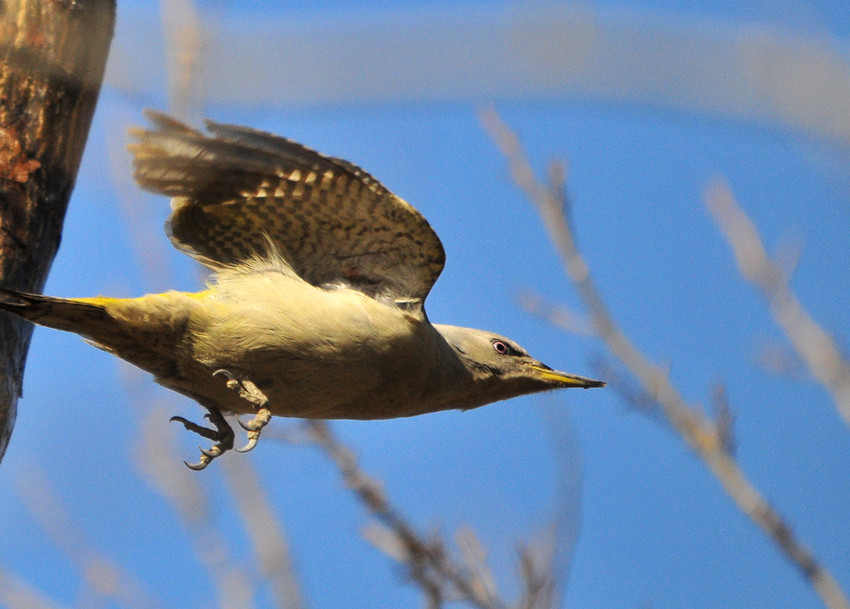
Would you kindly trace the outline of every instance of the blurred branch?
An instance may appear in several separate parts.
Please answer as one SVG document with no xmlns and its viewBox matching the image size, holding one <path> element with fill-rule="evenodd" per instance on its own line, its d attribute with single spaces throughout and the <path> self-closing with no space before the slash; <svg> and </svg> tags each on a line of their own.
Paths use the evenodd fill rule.
<svg viewBox="0 0 850 609">
<path fill-rule="evenodd" d="M 592 360 L 591 367 L 596 378 L 604 378 L 607 385 L 613 389 L 626 404 L 652 418 L 658 423 L 669 427 L 669 421 L 660 410 L 658 402 L 653 395 L 649 394 L 644 386 L 622 366 L 618 366 L 608 358 L 600 356 Z"/>
<path fill-rule="evenodd" d="M 252 583 L 249 570 L 232 560 L 228 551 L 228 543 L 223 531 L 216 526 L 210 512 L 216 503 L 200 482 L 199 477 L 182 465 L 174 447 L 174 428 L 169 428 L 162 424 L 168 419 L 162 408 L 146 408 L 147 412 L 141 424 L 140 438 L 135 461 L 151 484 L 169 503 L 187 530 L 199 563 L 206 569 L 217 596 L 217 606 L 249 609 L 254 606 L 253 599 L 256 586 Z"/>
<path fill-rule="evenodd" d="M 516 134 L 504 123 L 494 109 L 481 112 L 482 123 L 508 161 L 513 180 L 535 206 L 544 221 L 548 233 L 560 255 L 567 275 L 576 287 L 591 317 L 595 330 L 609 349 L 639 381 L 645 393 L 658 403 L 665 417 L 689 446 L 705 463 L 740 509 L 767 534 L 813 587 L 828 608 L 847 609 L 850 605 L 845 595 L 831 574 L 815 559 L 810 550 L 799 541 L 777 511 L 766 501 L 745 476 L 728 450 L 725 422 L 713 423 L 698 409 L 690 407 L 675 387 L 666 371 L 648 360 L 632 343 L 615 323 L 603 300 L 587 265 L 579 252 L 568 216 L 568 200 L 565 195 L 565 172 L 558 163 L 550 167 L 549 186 L 543 185 L 534 174 Z"/>
<path fill-rule="evenodd" d="M 765 371 L 775 375 L 784 376 L 798 380 L 810 380 L 811 374 L 805 365 L 799 358 L 796 353 L 791 351 L 785 344 L 779 344 L 778 342 L 768 341 L 760 346 L 756 355 L 756 360 L 759 366 Z"/>
<path fill-rule="evenodd" d="M 41 471 L 32 470 L 20 478 L 20 492 L 30 512 L 36 517 L 43 528 L 53 540 L 57 548 L 67 556 L 92 595 L 102 599 L 111 599 L 116 606 L 139 609 L 151 609 L 161 606 L 154 598 L 150 591 L 145 589 L 131 574 L 89 546 L 87 542 L 91 537 L 82 532 L 71 519 L 71 512 L 58 495 L 50 490 L 50 485 Z"/>
<path fill-rule="evenodd" d="M 477 582 L 477 586 L 485 597 L 492 599 L 496 597 L 498 593 L 494 576 L 487 563 L 487 549 L 470 526 L 464 526 L 457 531 L 454 536 L 455 544 L 460 552 L 461 560 L 467 571 L 471 580 Z"/>
<path fill-rule="evenodd" d="M 364 529 L 364 537 L 379 550 L 405 567 L 409 576 L 425 593 L 427 606 L 436 609 L 448 602 L 464 601 L 480 609 L 505 609 L 512 606 L 498 595 L 493 576 L 486 563 L 486 551 L 471 529 L 461 529 L 456 535 L 456 544 L 460 550 L 460 560 L 453 559 L 440 536 L 422 537 L 389 502 L 380 484 L 361 469 L 355 455 L 337 439 L 326 422 L 317 420 L 305 421 L 309 436 L 316 445 L 323 450 L 339 469 L 346 484 L 377 521 Z M 515 607 L 525 609 L 546 609 L 557 606 L 552 593 L 558 586 L 552 568 L 551 549 L 543 551 L 544 544 L 528 544 L 520 550 L 520 575 L 523 593 Z"/>
<path fill-rule="evenodd" d="M 735 452 L 736 444 L 734 433 L 734 421 L 735 417 L 730 404 L 725 383 L 717 383 L 712 390 L 711 397 L 712 403 L 714 407 L 714 418 L 719 438 L 723 445 L 725 451 L 731 454 Z"/>
<path fill-rule="evenodd" d="M 705 205 L 711 213 L 734 253 L 740 274 L 758 289 L 768 302 L 775 321 L 786 334 L 798 355 L 821 385 L 829 392 L 846 424 L 850 427 L 850 365 L 843 357 L 835 341 L 810 317 L 788 285 L 788 278 L 780 266 L 769 258 L 756 228 L 737 203 L 726 182 L 718 181 L 705 193 Z"/>
<path fill-rule="evenodd" d="M 558 595 L 557 578 L 553 577 L 553 564 L 555 547 L 539 542 L 535 544 L 527 544 L 519 547 L 519 567 L 520 579 L 523 585 L 519 601 L 516 605 L 517 609 L 541 609 L 560 606 Z M 554 530 L 551 538 L 554 539 Z"/>
<path fill-rule="evenodd" d="M 429 607 L 440 608 L 444 602 L 462 599 L 481 609 L 503 609 L 507 605 L 492 594 L 491 579 L 478 568 L 471 569 L 459 565 L 451 560 L 440 537 L 422 538 L 413 528 L 390 504 L 380 484 L 360 469 L 356 456 L 337 439 L 326 422 L 318 420 L 306 421 L 310 437 L 329 457 L 340 471 L 346 484 L 357 496 L 370 513 L 377 518 L 379 524 L 367 528 L 364 533 L 369 541 L 384 553 L 406 567 L 409 575 L 424 591 Z"/>
<path fill-rule="evenodd" d="M 570 333 L 586 336 L 592 336 L 593 332 L 588 319 L 580 314 L 563 306 L 557 305 L 545 299 L 536 292 L 529 290 L 525 290 L 518 295 L 519 305 L 528 312 L 547 321 L 554 326 Z"/>
<path fill-rule="evenodd" d="M 45 597 L 43 593 L 24 582 L 14 575 L 6 571 L 0 566 L 0 606 L 10 609 L 64 609 L 63 606 Z"/>
<path fill-rule="evenodd" d="M 256 468 L 251 465 L 251 460 L 240 455 L 239 458 L 222 459 L 222 468 L 229 488 L 228 493 L 235 501 L 245 529 L 252 544 L 260 575 L 270 582 L 275 606 L 280 609 L 301 609 L 303 606 L 300 589 L 290 555 L 286 532 L 282 521 L 274 513 L 267 494 L 259 479 Z"/>
<path fill-rule="evenodd" d="M 171 115 L 193 124 L 200 118 L 206 82 L 205 76 L 209 58 L 210 34 L 203 24 L 201 14 L 196 3 L 191 0 L 160 0 L 160 20 L 163 28 L 166 57 L 166 68 L 168 83 L 168 105 Z"/>
<path fill-rule="evenodd" d="M 570 568 L 577 544 L 582 520 L 583 473 L 581 447 L 574 433 L 574 426 L 568 412 L 560 402 L 549 396 L 549 400 L 542 403 L 538 409 L 544 421 L 556 469 L 556 482 L 553 523 L 534 541 L 520 548 L 520 559 L 526 553 L 532 553 L 531 559 L 549 574 L 547 582 L 541 582 L 539 577 L 520 577 L 526 587 L 518 607 L 549 607 L 556 609 L 561 607 L 570 572 Z"/>
<path fill-rule="evenodd" d="M 701 10 L 699 18 L 678 3 L 665 3 L 671 10 L 641 8 L 630 3 L 560 2 L 462 3 L 439 3 L 439 8 L 395 3 L 370 3 L 371 9 L 286 12 L 284 17 L 266 10 L 242 10 L 214 30 L 215 42 L 204 51 L 210 66 L 204 100 L 217 106 L 274 107 L 285 113 L 297 108 L 333 109 L 427 101 L 475 103 L 480 99 L 583 102 L 650 109 L 661 114 L 672 112 L 796 132 L 846 148 L 850 138 L 850 74 L 843 36 L 826 28 L 808 28 L 806 18 L 786 20 L 795 10 L 768 18 L 754 12 L 749 20 Z M 157 22 L 129 9 L 124 20 L 133 23 L 133 34 L 119 41 L 107 80 L 115 88 L 147 98 L 162 90 L 162 63 Z M 201 7 L 232 4 L 206 2 Z"/>
</svg>

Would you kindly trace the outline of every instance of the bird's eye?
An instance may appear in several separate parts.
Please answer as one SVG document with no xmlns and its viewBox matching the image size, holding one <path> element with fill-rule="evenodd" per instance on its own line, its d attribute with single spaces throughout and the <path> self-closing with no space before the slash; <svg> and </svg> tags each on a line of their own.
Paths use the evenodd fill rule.
<svg viewBox="0 0 850 609">
<path fill-rule="evenodd" d="M 504 355 L 508 353 L 510 349 L 504 342 L 499 340 L 495 340 L 492 344 L 495 351 L 500 354 Z"/>
</svg>

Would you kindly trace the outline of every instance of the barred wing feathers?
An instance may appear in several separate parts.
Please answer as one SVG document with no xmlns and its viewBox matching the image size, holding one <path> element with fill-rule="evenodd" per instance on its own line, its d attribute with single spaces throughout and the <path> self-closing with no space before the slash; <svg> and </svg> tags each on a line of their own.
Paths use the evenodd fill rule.
<svg viewBox="0 0 850 609">
<path fill-rule="evenodd" d="M 444 267 L 445 255 L 439 238 L 421 214 L 362 169 L 342 159 L 328 157 L 288 139 L 242 127 L 207 122 L 209 136 L 160 113 L 147 112 L 154 129 L 132 131 L 138 142 L 132 145 L 136 180 L 144 189 L 173 197 L 171 214 L 165 228 L 175 246 L 214 270 L 269 253 L 269 240 L 299 275 L 313 285 L 343 283 L 370 294 L 420 306 Z"/>
</svg>

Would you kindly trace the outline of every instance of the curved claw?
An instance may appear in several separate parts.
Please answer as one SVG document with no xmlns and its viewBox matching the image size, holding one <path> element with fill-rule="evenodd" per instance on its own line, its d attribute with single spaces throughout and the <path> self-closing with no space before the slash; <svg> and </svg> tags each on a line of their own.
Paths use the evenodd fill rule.
<svg viewBox="0 0 850 609">
<path fill-rule="evenodd" d="M 198 448 L 202 454 L 210 459 L 214 459 L 222 454 L 222 451 L 218 447 L 214 447 L 210 449 L 205 449 L 199 446 Z"/>
<path fill-rule="evenodd" d="M 254 449 L 258 442 L 259 436 L 259 433 L 253 436 L 249 436 L 248 443 L 244 447 L 240 448 L 235 448 L 234 451 L 241 453 L 246 453 Z"/>
<path fill-rule="evenodd" d="M 217 370 L 213 372 L 213 376 L 222 376 L 229 381 L 233 381 L 237 380 L 234 374 L 228 370 L 223 368 Z"/>
<path fill-rule="evenodd" d="M 203 459 L 199 462 L 194 464 L 190 464 L 190 463 L 184 460 L 184 464 L 189 468 L 195 471 L 200 471 L 206 468 L 210 461 L 206 461 Z"/>
<path fill-rule="evenodd" d="M 248 431 L 252 431 L 251 427 L 247 424 L 242 422 L 238 415 L 234 415 L 234 417 L 233 417 L 243 430 Z"/>
<path fill-rule="evenodd" d="M 169 421 L 180 423 L 188 430 L 216 443 L 210 449 L 199 448 L 202 456 L 199 462 L 194 464 L 183 461 L 187 467 L 195 471 L 199 471 L 207 467 L 213 460 L 222 455 L 233 447 L 234 436 L 232 428 L 227 423 L 219 410 L 208 407 L 209 412 L 203 417 L 213 424 L 215 430 L 204 427 L 179 416 L 173 416 Z"/>
</svg>

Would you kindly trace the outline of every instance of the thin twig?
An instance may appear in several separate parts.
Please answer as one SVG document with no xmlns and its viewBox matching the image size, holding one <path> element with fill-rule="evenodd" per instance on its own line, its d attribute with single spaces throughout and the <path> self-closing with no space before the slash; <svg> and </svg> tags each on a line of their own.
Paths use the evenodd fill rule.
<svg viewBox="0 0 850 609">
<path fill-rule="evenodd" d="M 231 557 L 229 543 L 222 530 L 215 525 L 211 509 L 215 504 L 210 494 L 196 475 L 182 465 L 174 446 L 176 430 L 167 428 L 163 423 L 168 417 L 163 408 L 148 408 L 148 412 L 141 422 L 141 432 L 136 457 L 136 463 L 143 473 L 145 478 L 168 502 L 187 531 L 194 551 L 199 562 L 206 570 L 213 585 L 219 607 L 242 607 L 249 609 L 254 606 L 253 599 L 256 589 L 256 577 Z"/>
<path fill-rule="evenodd" d="M 205 95 L 206 76 L 209 65 L 209 48 L 211 36 L 195 0 L 169 0 L 159 4 L 165 44 L 169 107 L 172 115 L 192 123 L 200 117 Z"/>
<path fill-rule="evenodd" d="M 724 446 L 724 450 L 730 454 L 734 454 L 736 447 L 736 440 L 734 434 L 734 421 L 735 417 L 730 404 L 725 383 L 720 382 L 715 385 L 712 390 L 711 397 L 714 408 L 714 419 L 718 434 Z"/>
<path fill-rule="evenodd" d="M 230 496 L 234 498 L 239 513 L 252 545 L 260 576 L 270 582 L 276 608 L 281 609 L 299 609 L 303 607 L 300 588 L 291 557 L 285 528 L 282 521 L 275 515 L 267 493 L 261 482 L 256 469 L 247 457 L 221 459 Z"/>
<path fill-rule="evenodd" d="M 152 609 L 162 606 L 151 592 L 129 572 L 90 545 L 91 536 L 84 533 L 72 517 L 71 512 L 41 471 L 33 468 L 19 479 L 19 490 L 29 510 L 49 536 L 58 550 L 67 557 L 80 578 L 87 587 L 86 592 L 94 603 L 103 603 L 107 601 L 114 606 L 132 609 Z"/>
<path fill-rule="evenodd" d="M 661 410 L 655 397 L 649 394 L 641 383 L 622 365 L 608 357 L 600 355 L 591 360 L 591 369 L 595 377 L 604 378 L 607 385 L 619 395 L 622 401 L 631 408 L 639 411 L 665 427 L 670 427 L 669 421 Z"/>
<path fill-rule="evenodd" d="M 585 336 L 592 336 L 593 332 L 589 320 L 580 314 L 564 306 L 555 304 L 545 299 L 539 294 L 530 290 L 525 290 L 518 295 L 517 300 L 521 307 L 531 314 L 546 320 L 553 325 L 570 333 Z"/>
<path fill-rule="evenodd" d="M 0 606 L 10 609 L 64 609 L 64 606 L 46 597 L 42 591 L 31 586 L 13 574 L 0 567 Z"/>
<path fill-rule="evenodd" d="M 814 377 L 830 394 L 846 424 L 850 427 L 850 364 L 842 355 L 834 339 L 811 318 L 788 285 L 788 278 L 779 265 L 770 259 L 755 226 L 738 204 L 727 184 L 719 180 L 705 193 L 705 205 L 711 213 L 734 253 L 740 274 L 759 290 L 768 302 L 774 319 L 787 336 L 801 360 L 806 364 Z"/>
<path fill-rule="evenodd" d="M 798 381 L 810 379 L 811 374 L 807 367 L 799 358 L 796 352 L 789 349 L 786 344 L 781 344 L 775 341 L 764 341 L 758 348 L 755 359 L 758 365 L 765 371 L 772 374 L 787 377 Z"/>
<path fill-rule="evenodd" d="M 520 597 L 513 605 L 499 595 L 495 580 L 486 561 L 486 550 L 471 528 L 462 528 L 455 534 L 455 542 L 460 552 L 460 560 L 453 559 L 440 536 L 422 537 L 389 502 L 380 484 L 361 469 L 354 454 L 338 440 L 325 421 L 306 421 L 306 429 L 311 439 L 336 465 L 348 486 L 377 520 L 363 529 L 364 537 L 385 554 L 405 567 L 410 578 L 423 590 L 427 607 L 438 609 L 448 602 L 464 601 L 480 609 L 555 609 L 560 606 L 558 595 L 562 581 L 558 576 L 568 566 L 569 558 L 561 555 L 563 550 L 572 551 L 573 543 L 564 543 L 566 523 L 556 522 L 543 538 L 525 544 L 518 550 L 519 562 Z M 577 484 L 571 479 L 564 487 L 574 491 Z"/>
<path fill-rule="evenodd" d="M 310 437 L 329 457 L 341 472 L 346 483 L 382 526 L 378 529 L 370 528 L 369 538 L 382 551 L 405 566 L 410 577 L 424 590 L 429 607 L 439 608 L 447 601 L 462 599 L 481 609 L 505 609 L 507 604 L 494 596 L 489 581 L 479 581 L 475 574 L 453 562 L 441 540 L 436 537 L 430 539 L 422 538 L 389 502 L 379 483 L 360 469 L 356 456 L 337 439 L 325 421 L 307 421 Z"/>
<path fill-rule="evenodd" d="M 674 386 L 668 374 L 645 357 L 617 326 L 607 308 L 591 275 L 587 264 L 580 254 L 567 214 L 568 202 L 563 182 L 564 172 L 556 168 L 549 173 L 553 186 L 546 187 L 536 177 L 516 135 L 501 119 L 494 110 L 485 110 L 481 116 L 482 122 L 508 161 L 514 182 L 537 208 L 560 255 L 567 275 L 576 287 L 591 317 L 597 333 L 609 349 L 631 372 L 659 405 L 666 418 L 691 448 L 705 463 L 740 509 L 766 533 L 812 585 L 827 607 L 834 609 L 850 609 L 847 598 L 831 574 L 815 559 L 810 550 L 799 541 L 779 514 L 760 494 L 745 476 L 727 449 L 724 433 L 699 410 L 689 406 Z"/>
<path fill-rule="evenodd" d="M 516 609 L 545 609 L 558 606 L 557 592 L 558 588 L 556 579 L 552 577 L 552 563 L 554 559 L 554 548 L 539 544 L 533 545 L 525 545 L 519 549 L 520 571 L 523 587 Z"/>
<path fill-rule="evenodd" d="M 459 529 L 455 534 L 455 543 L 460 551 L 461 558 L 466 570 L 479 589 L 482 597 L 492 599 L 497 598 L 497 589 L 495 579 L 487 562 L 487 549 L 471 527 L 466 526 Z"/>
<path fill-rule="evenodd" d="M 517 608 L 560 609 L 563 605 L 563 593 L 566 588 L 571 565 L 576 548 L 582 520 L 581 499 L 583 492 L 582 456 L 578 440 L 574 435 L 574 428 L 567 411 L 552 396 L 538 408 L 544 423 L 557 472 L 554 499 L 554 518 L 550 525 L 537 535 L 533 543 L 529 543 L 520 548 L 520 561 L 525 553 L 533 553 L 538 570 L 532 573 L 545 573 L 545 583 L 538 577 L 528 579 L 521 570 L 520 580 L 525 588 Z M 539 594 L 544 589 L 546 594 Z"/>
</svg>

